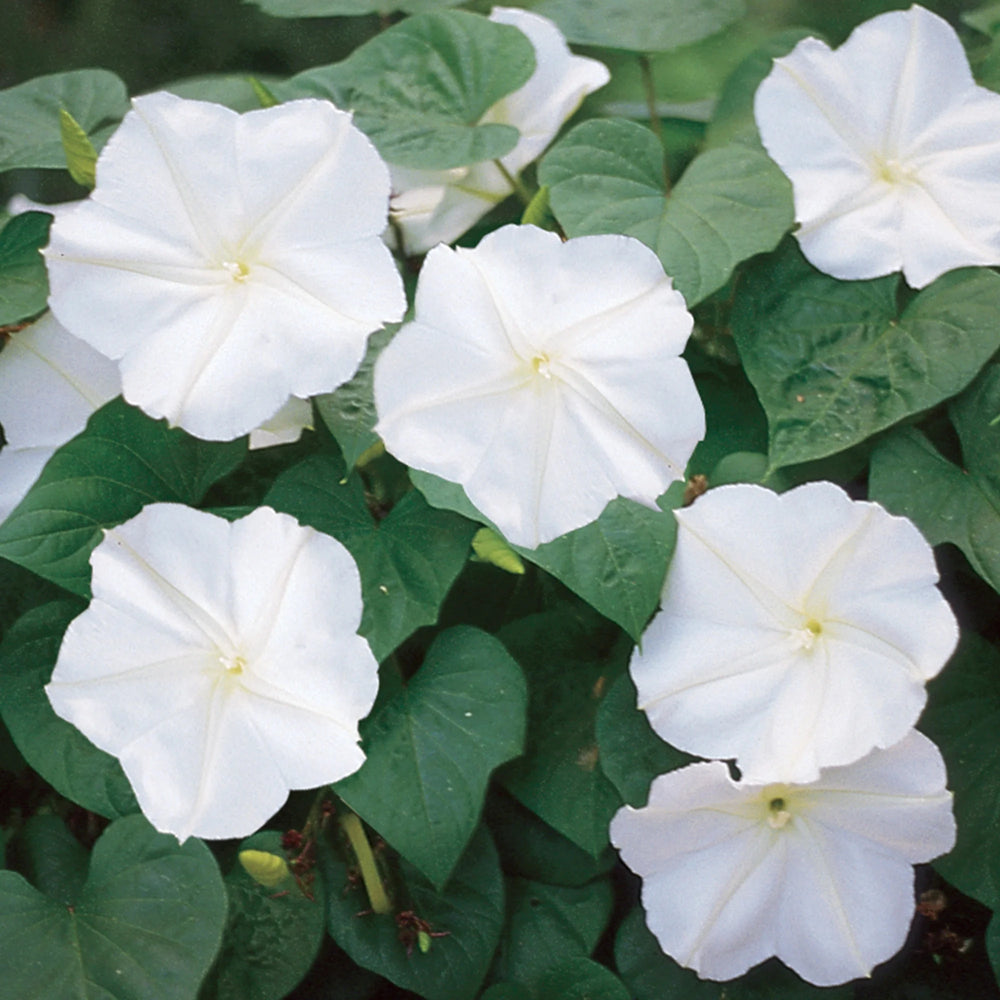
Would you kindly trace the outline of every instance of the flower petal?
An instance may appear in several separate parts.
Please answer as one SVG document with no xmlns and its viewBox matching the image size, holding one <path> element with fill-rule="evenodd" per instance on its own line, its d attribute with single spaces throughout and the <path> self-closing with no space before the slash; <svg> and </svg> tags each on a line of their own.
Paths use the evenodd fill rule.
<svg viewBox="0 0 1000 1000">
<path fill-rule="evenodd" d="M 505 168 L 515 176 L 541 155 L 563 124 L 577 109 L 587 95 L 604 86 L 611 79 L 606 65 L 596 60 L 573 55 L 556 23 L 545 17 L 519 8 L 493 7 L 489 20 L 515 27 L 527 36 L 535 49 L 536 71 L 521 88 L 503 98 L 484 115 L 483 121 L 511 124 L 518 128 L 521 137 L 514 149 L 502 158 Z"/>
<path fill-rule="evenodd" d="M 920 732 L 911 729 L 903 739 L 889 748 L 876 750 L 850 765 L 826 769 L 812 786 L 803 786 L 799 794 L 814 824 L 846 831 L 876 842 L 906 858 L 909 863 L 919 863 L 948 852 L 955 844 L 956 828 L 951 809 L 951 795 L 945 788 L 947 777 L 943 760 L 936 746 Z"/>
<path fill-rule="evenodd" d="M 403 327 L 377 360 L 374 385 L 379 431 L 394 455 L 413 466 L 462 483 L 473 503 L 514 543 L 533 547 L 597 518 L 609 500 L 619 494 L 649 505 L 682 473 L 695 444 L 704 435 L 704 412 L 686 364 L 679 358 L 693 322 L 653 252 L 628 237 L 598 236 L 563 242 L 556 236 L 528 226 L 510 226 L 489 234 L 475 250 L 437 248 L 428 255 L 418 286 L 415 321 Z"/>
<path fill-rule="evenodd" d="M 733 781 L 722 763 L 694 764 L 654 779 L 646 808 L 623 807 L 611 822 L 611 838 L 626 864 L 643 878 L 642 899 L 650 927 L 665 952 L 708 979 L 731 979 L 773 954 L 814 985 L 834 985 L 865 975 L 902 946 L 913 915 L 912 862 L 927 861 L 952 847 L 955 826 L 940 753 L 927 739 L 912 730 L 899 744 L 844 767 L 828 769 L 814 784 L 763 787 Z"/>
<path fill-rule="evenodd" d="M 281 805 L 289 789 L 315 787 L 351 774 L 365 760 L 358 744 L 358 720 L 370 711 L 377 691 L 377 664 L 366 641 L 356 634 L 362 611 L 359 572 L 341 544 L 265 507 L 234 523 L 175 504 L 154 504 L 108 534 L 92 555 L 94 597 L 89 608 L 69 625 L 47 693 L 54 708 L 99 746 L 119 757 L 143 810 L 157 828 L 180 836 L 233 837 L 252 833 Z"/>
<path fill-rule="evenodd" d="M 208 440 L 242 436 L 273 416 L 292 394 L 302 398 L 334 389 L 352 376 L 364 354 L 368 333 L 403 314 L 406 299 L 392 258 L 378 236 L 385 227 L 389 174 L 371 143 L 351 124 L 349 115 L 320 100 L 297 101 L 241 116 L 219 106 L 159 93 L 138 99 L 98 162 L 98 183 L 90 200 L 57 219 L 46 252 L 53 309 L 70 330 L 121 364 L 125 399 Z"/>
<path fill-rule="evenodd" d="M 486 161 L 461 170 L 461 178 L 453 179 L 454 171 L 416 171 L 392 166 L 393 188 L 390 215 L 395 225 L 402 234 L 405 254 L 412 256 L 424 253 L 438 244 L 450 244 L 468 230 L 481 218 L 512 193 L 511 185 L 492 162 Z"/>
<path fill-rule="evenodd" d="M 926 700 L 923 683 L 943 666 L 958 641 L 954 616 L 935 586 L 938 578 L 931 549 L 908 520 L 892 517 L 875 503 L 852 501 L 833 483 L 810 483 L 780 495 L 752 485 L 723 486 L 678 513 L 678 541 L 664 588 L 661 607 L 632 658 L 630 670 L 651 725 L 666 741 L 705 757 L 736 757 L 745 779 L 755 782 L 814 780 L 822 767 L 851 763 L 873 748 L 894 745 L 914 723 Z"/>
<path fill-rule="evenodd" d="M 120 393 L 120 382 L 115 366 L 84 342 L 70 335 L 51 314 L 47 313 L 33 324 L 11 336 L 0 354 L 0 417 L 8 449 L 61 445 L 82 431 L 93 412 Z"/>
<path fill-rule="evenodd" d="M 211 687 L 197 709 L 170 715 L 121 751 L 121 762 L 144 814 L 159 831 L 173 833 L 183 842 L 189 835 L 221 840 L 244 836 L 260 827 L 284 803 L 289 789 L 272 757 L 270 743 L 258 730 L 241 691 L 226 690 L 225 679 Z"/>
<path fill-rule="evenodd" d="M 54 447 L 44 447 L 15 449 L 7 446 L 0 453 L 0 522 L 4 521 L 24 498 L 55 451 Z"/>
<path fill-rule="evenodd" d="M 765 148 L 793 183 L 799 243 L 808 259 L 821 270 L 842 279 L 870 278 L 901 270 L 912 287 L 922 287 L 952 267 L 1000 263 L 1000 215 L 982 208 L 997 203 L 1000 190 L 1000 96 L 975 85 L 960 39 L 946 21 L 917 5 L 906 11 L 893 11 L 864 22 L 836 52 L 815 39 L 805 39 L 787 56 L 778 60 L 755 96 L 755 114 Z"/>
</svg>

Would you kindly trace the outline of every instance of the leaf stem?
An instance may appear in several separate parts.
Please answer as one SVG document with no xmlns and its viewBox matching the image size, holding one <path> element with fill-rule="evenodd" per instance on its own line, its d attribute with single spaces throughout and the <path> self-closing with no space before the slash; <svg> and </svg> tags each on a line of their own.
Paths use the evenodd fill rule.
<svg viewBox="0 0 1000 1000">
<path fill-rule="evenodd" d="M 660 118 L 658 114 L 655 83 L 651 62 L 648 54 L 640 54 L 638 57 L 644 93 L 650 118 L 650 126 L 660 143 L 663 153 L 663 176 L 665 188 L 665 192 L 669 194 L 671 187 L 671 182 L 667 165 L 665 142 Z"/>
<path fill-rule="evenodd" d="M 498 157 L 493 162 L 504 178 L 511 186 L 512 190 L 526 207 L 531 203 L 533 197 L 531 193 L 518 177 L 514 177 Z"/>
<path fill-rule="evenodd" d="M 352 812 L 345 812 L 340 815 L 338 822 L 345 833 L 356 856 L 361 876 L 368 895 L 372 910 L 378 914 L 387 914 L 392 912 L 393 906 L 384 888 L 372 850 L 358 815 Z"/>
</svg>

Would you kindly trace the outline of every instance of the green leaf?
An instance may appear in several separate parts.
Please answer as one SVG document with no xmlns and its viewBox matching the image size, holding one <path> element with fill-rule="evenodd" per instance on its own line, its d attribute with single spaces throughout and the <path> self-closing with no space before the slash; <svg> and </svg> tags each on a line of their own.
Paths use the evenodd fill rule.
<svg viewBox="0 0 1000 1000">
<path fill-rule="evenodd" d="M 81 601 L 65 600 L 42 605 L 28 612 L 9 629 L 0 645 L 0 684 L 3 690 L 0 712 L 18 749 L 34 770 L 60 793 L 87 810 L 112 818 L 137 812 L 138 808 L 130 786 L 116 758 L 97 748 L 71 724 L 55 715 L 43 688 L 50 679 L 66 627 L 85 607 Z"/>
<path fill-rule="evenodd" d="M 620 925 L 614 944 L 615 965 L 636 1000 L 723 1000 L 725 985 L 699 979 L 694 972 L 684 969 L 662 951 L 658 943 L 646 925 L 644 911 L 636 905 Z"/>
<path fill-rule="evenodd" d="M 525 756 L 505 766 L 497 775 L 506 789 L 542 819 L 596 859 L 608 845 L 608 822 L 622 801 L 599 765 L 600 752 L 595 735 L 595 717 L 606 687 L 623 671 L 631 644 L 618 631 L 595 617 L 582 621 L 573 606 L 561 605 L 558 609 L 529 616 L 505 627 L 497 634 L 524 669 L 529 685 L 528 730 Z"/>
<path fill-rule="evenodd" d="M 562 1000 L 631 1000 L 629 992 L 621 981 L 607 968 L 585 957 L 562 962 L 547 972 L 540 981 L 540 994 L 545 997 L 558 997 Z"/>
<path fill-rule="evenodd" d="M 497 639 L 477 629 L 457 626 L 438 635 L 410 684 L 362 728 L 367 760 L 359 771 L 335 785 L 336 793 L 439 889 L 445 884 L 479 822 L 490 774 L 497 766 L 522 753 L 528 692 L 520 668 Z"/>
<path fill-rule="evenodd" d="M 49 814 L 37 814 L 27 819 L 7 846 L 7 867 L 20 873 L 43 894 L 67 905 L 72 905 L 79 896 L 86 879 L 89 860 L 88 852 L 59 817 Z"/>
<path fill-rule="evenodd" d="M 451 514 L 431 509 L 416 491 L 408 491 L 384 519 L 376 523 L 366 506 L 362 484 L 356 473 L 347 475 L 341 456 L 324 453 L 310 458 L 279 475 L 264 502 L 341 541 L 353 555 L 360 570 L 364 611 L 360 631 L 368 639 L 377 658 L 381 660 L 418 627 L 436 621 L 440 605 L 467 560 L 475 524 Z"/>
<path fill-rule="evenodd" d="M 204 1000 L 279 1000 L 289 994 L 309 970 L 319 949 L 325 926 L 325 909 L 320 880 L 315 880 L 309 888 L 315 898 L 309 899 L 291 878 L 279 888 L 269 888 L 258 883 L 236 862 L 224 880 L 228 899 L 228 919 L 219 954 L 207 983 L 207 993 L 200 994 Z M 262 831 L 241 842 L 239 850 L 269 851 L 284 858 L 280 832 Z"/>
<path fill-rule="evenodd" d="M 419 13 L 444 7 L 457 6 L 462 0 L 371 0 L 248 0 L 253 4 L 271 16 L 287 18 L 342 16 L 358 16 L 375 13 L 388 14 L 398 10 L 410 13 Z"/>
<path fill-rule="evenodd" d="M 787 55 L 802 38 L 815 37 L 816 33 L 802 28 L 788 28 L 770 38 L 742 60 L 726 80 L 718 98 L 705 138 L 707 148 L 722 146 L 732 142 L 739 142 L 762 148 L 753 110 L 754 95 L 761 82 L 771 71 L 774 59 Z"/>
<path fill-rule="evenodd" d="M 15 872 L 0 871 L 0 936 L 5 944 L 0 959 L 0 996 L 5 1000 L 22 1000 L 26 997 L 67 998 L 100 997 L 109 1000 L 191 1000 L 219 947 L 226 916 L 226 895 L 215 861 L 203 842 L 191 838 L 181 846 L 174 837 L 157 833 L 142 816 L 129 816 L 112 823 L 94 847 L 87 879 L 72 906 L 42 894 Z"/>
<path fill-rule="evenodd" d="M 236 467 L 246 453 L 246 439 L 222 443 L 197 440 L 179 429 L 168 429 L 165 420 L 155 421 L 117 398 L 95 412 L 84 431 L 56 452 L 27 496 L 0 527 L 0 555 L 81 596 L 90 597 L 90 553 L 102 538 L 102 529 L 118 524 L 137 514 L 147 504 L 160 501 L 197 505 L 211 484 Z"/>
<path fill-rule="evenodd" d="M 1000 363 L 987 364 L 976 381 L 950 404 L 950 413 L 962 447 L 963 465 L 961 469 L 943 457 L 923 434 L 913 428 L 901 428 L 884 438 L 873 452 L 869 487 L 871 496 L 894 512 L 911 518 L 932 545 L 948 542 L 958 545 L 976 572 L 1000 592 L 1000 424 L 995 420 L 1000 410 Z"/>
<path fill-rule="evenodd" d="M 676 483 L 658 500 L 661 510 L 656 511 L 622 498 L 613 499 L 595 522 L 560 537 L 533 551 L 519 550 L 521 554 L 552 574 L 601 613 L 618 624 L 634 639 L 638 640 L 658 604 L 667 567 L 676 539 L 676 522 L 671 508 L 680 506 L 684 484 Z"/>
<path fill-rule="evenodd" d="M 613 900 L 610 880 L 604 879 L 583 886 L 565 887 L 520 879 L 511 879 L 508 884 L 507 921 L 493 973 L 502 980 L 515 981 L 544 996 L 565 996 L 561 990 L 538 989 L 552 968 L 568 959 L 587 958 L 594 950 L 610 918 Z"/>
<path fill-rule="evenodd" d="M 314 403 L 319 416 L 339 445 L 348 469 L 353 468 L 363 454 L 380 440 L 373 429 L 377 421 L 373 392 L 373 372 L 376 359 L 398 329 L 398 324 L 392 324 L 369 337 L 365 356 L 353 377 L 333 392 L 314 397 Z"/>
<path fill-rule="evenodd" d="M 656 939 L 646 925 L 642 908 L 637 906 L 629 913 L 620 926 L 614 945 L 615 963 L 634 1000 L 850 1000 L 855 995 L 851 985 L 826 988 L 818 988 L 807 983 L 774 959 L 756 967 L 738 979 L 727 982 L 714 982 L 701 979 L 692 971 L 682 967 L 662 951 Z M 678 901 L 678 917 L 683 919 L 683 901 Z"/>
<path fill-rule="evenodd" d="M 663 147 L 650 129 L 623 119 L 594 119 L 575 127 L 543 158 L 539 170 L 539 182 L 549 186 L 552 209 L 568 236 L 618 232 L 638 238 L 655 251 L 690 308 L 726 283 L 737 264 L 755 254 L 773 249 L 794 222 L 790 185 L 773 162 L 761 151 L 738 143 L 706 151 L 692 161 L 669 196 L 665 176 Z"/>
<path fill-rule="evenodd" d="M 535 71 L 534 47 L 520 30 L 465 11 L 439 11 L 408 18 L 372 38 L 339 64 L 305 71 L 275 90 L 279 97 L 315 96 L 332 99 L 338 107 L 352 109 L 356 123 L 371 139 L 387 162 L 417 169 L 453 168 L 503 156 L 515 146 L 520 135 L 514 127 L 497 123 L 476 124 L 495 102 L 522 86 Z"/>
<path fill-rule="evenodd" d="M 432 938 L 431 948 L 424 954 L 414 942 L 408 954 L 393 914 L 363 913 L 365 905 L 357 892 L 345 891 L 348 886 L 348 864 L 328 849 L 320 850 L 319 861 L 327 886 L 328 931 L 356 963 L 429 1000 L 466 1000 L 475 996 L 485 976 L 499 939 L 503 918 L 503 882 L 495 849 L 485 829 L 481 827 L 470 843 L 443 892 L 439 893 L 402 858 L 398 864 L 403 885 L 397 911 L 409 911 L 430 924 L 432 932 L 446 936 Z"/>
<path fill-rule="evenodd" d="M 967 472 L 945 459 L 921 432 L 904 426 L 881 441 L 872 455 L 869 496 L 893 512 L 912 519 L 931 545 L 952 542 L 963 551 L 975 571 L 996 590 L 1000 591 L 1000 497 L 990 483 L 972 471 Z"/>
<path fill-rule="evenodd" d="M 700 0 L 696 4 L 686 0 L 537 0 L 529 5 L 531 9 L 555 21 L 570 42 L 643 52 L 668 51 L 688 45 L 714 34 L 743 16 L 745 8 L 744 0 Z"/>
<path fill-rule="evenodd" d="M 65 109 L 78 122 L 96 148 L 100 148 L 129 108 L 127 92 L 124 83 L 111 72 L 99 69 L 85 69 L 39 77 L 0 92 L 0 172 L 17 168 L 65 168 L 66 160 L 60 128 L 60 110 Z"/>
<path fill-rule="evenodd" d="M 481 996 L 481 1000 L 533 1000 L 532 994 L 519 984 L 503 982 L 491 985 Z"/>
<path fill-rule="evenodd" d="M 552 212 L 550 206 L 549 189 L 543 184 L 534 194 L 522 213 L 520 224 L 525 225 L 533 225 L 545 229 L 554 229 Z"/>
<path fill-rule="evenodd" d="M 47 243 L 52 217 L 43 212 L 28 212 L 12 217 L 0 232 L 0 325 L 15 324 L 45 310 L 48 293 L 48 284 L 44 261 L 39 251 Z"/>
<path fill-rule="evenodd" d="M 83 128 L 66 108 L 61 108 L 59 114 L 60 132 L 68 169 L 73 181 L 89 189 L 93 189 L 96 183 L 96 170 L 97 152 Z"/>
<path fill-rule="evenodd" d="M 660 739 L 653 731 L 644 713 L 637 708 L 637 693 L 630 676 L 626 672 L 612 684 L 599 706 L 596 719 L 596 737 L 600 752 L 601 768 L 626 803 L 635 807 L 646 806 L 650 785 L 655 777 L 691 763 L 696 759 Z"/>
<path fill-rule="evenodd" d="M 928 685 L 928 706 L 921 719 L 920 728 L 936 743 L 945 758 L 958 828 L 957 844 L 949 854 L 933 864 L 950 883 L 994 909 L 1000 908 L 1000 749 L 996 737 L 1000 720 L 1000 652 L 975 633 L 964 633 L 958 650 L 943 672 Z"/>
<path fill-rule="evenodd" d="M 712 485 L 719 485 L 711 474 L 725 457 L 737 452 L 765 452 L 767 447 L 767 420 L 756 394 L 740 366 L 718 363 L 704 371 L 696 371 L 697 355 L 692 351 L 691 361 L 697 387 L 705 409 L 707 430 L 704 439 L 697 445 L 688 465 L 688 475 L 707 474 Z"/>
<path fill-rule="evenodd" d="M 962 22 L 991 37 L 1000 34 L 1000 3 L 985 3 L 977 10 L 966 12 L 961 15 Z"/>
<path fill-rule="evenodd" d="M 485 815 L 496 843 L 504 872 L 509 875 L 553 885 L 579 886 L 607 873 L 617 862 L 617 854 L 609 844 L 596 859 L 553 828 L 511 795 L 498 783 L 490 789 L 486 804 Z"/>
<path fill-rule="evenodd" d="M 795 464 L 834 454 L 963 390 L 1000 344 L 1000 329 L 995 314 L 1000 291 L 1000 275 L 986 269 L 961 269 L 947 273 L 923 290 L 900 312 L 897 302 L 900 279 L 897 275 L 868 281 L 841 282 L 815 271 L 789 242 L 781 253 L 748 270 L 739 288 L 732 316 L 733 332 L 747 373 L 768 416 L 771 467 Z"/>
<path fill-rule="evenodd" d="M 163 89 L 188 100 L 200 100 L 220 104 L 240 113 L 262 108 L 260 97 L 251 80 L 262 86 L 270 93 L 280 78 L 266 73 L 261 73 L 254 76 L 226 74 L 210 74 L 194 77 L 188 77 L 165 85 Z"/>
<path fill-rule="evenodd" d="M 676 523 L 670 509 L 682 502 L 683 485 L 677 482 L 659 500 L 660 512 L 622 498 L 612 500 L 596 521 L 534 549 L 510 546 L 517 554 L 550 573 L 603 614 L 638 639 L 656 608 L 676 535 Z M 410 477 L 413 483 L 433 506 L 456 511 L 471 519 L 489 524 L 470 502 L 461 486 L 417 470 L 411 470 Z"/>
<path fill-rule="evenodd" d="M 34 607 L 46 602 L 60 599 L 66 596 L 64 591 L 27 570 L 4 559 L 0 559 L 0 640 L 11 625 L 24 613 Z"/>
</svg>

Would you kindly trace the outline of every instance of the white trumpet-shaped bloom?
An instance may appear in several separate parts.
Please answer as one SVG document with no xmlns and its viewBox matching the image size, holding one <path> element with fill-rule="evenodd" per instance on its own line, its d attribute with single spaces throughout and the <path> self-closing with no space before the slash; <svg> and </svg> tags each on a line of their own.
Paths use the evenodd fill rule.
<svg viewBox="0 0 1000 1000">
<path fill-rule="evenodd" d="M 95 192 L 74 210 L 57 215 L 45 253 L 51 289 L 50 307 L 68 330 L 120 364 L 125 398 L 148 413 L 206 439 L 228 440 L 249 432 L 273 416 L 291 396 L 306 397 L 331 390 L 352 377 L 364 353 L 368 334 L 404 313 L 402 282 L 380 237 L 387 220 L 389 173 L 371 143 L 352 125 L 350 116 L 324 101 L 303 100 L 240 115 L 222 106 L 159 93 L 133 100 L 133 108 L 99 156 Z"/>
<path fill-rule="evenodd" d="M 111 361 L 65 330 L 51 314 L 47 313 L 31 326 L 13 333 L 0 354 L 0 420 L 7 442 L 0 454 L 0 521 L 4 520 L 23 498 L 55 450 L 82 431 L 92 413 L 121 392 L 120 380 L 116 366 Z"/>
<path fill-rule="evenodd" d="M 632 657 L 630 668 L 642 707 L 656 733 L 675 746 L 706 758 L 736 758 L 744 778 L 753 782 L 814 780 L 822 767 L 847 764 L 873 749 L 897 743 L 915 722 L 926 701 L 925 682 L 940 670 L 956 646 L 958 631 L 953 613 L 936 586 L 938 576 L 931 548 L 908 519 L 891 516 L 876 503 L 853 501 L 834 484 L 816 481 L 779 495 L 761 487 L 743 484 L 716 488 L 676 515 L 680 527 L 659 611 Z"/>
<path fill-rule="evenodd" d="M 651 506 L 672 481 L 683 477 L 685 465 L 705 430 L 704 411 L 686 362 L 680 357 L 694 322 L 655 254 L 636 239 L 612 235 L 590 236 L 562 242 L 556 234 L 528 226 L 507 226 L 488 235 L 475 250 L 438 246 L 426 258 L 417 287 L 415 321 L 405 325 L 380 355 L 375 367 L 374 386 L 379 432 L 390 452 L 408 465 L 462 484 L 473 504 L 513 543 L 531 548 L 596 519 L 610 499 L 621 495 Z"/>
<path fill-rule="evenodd" d="M 265 506 L 234 522 L 177 504 L 152 504 L 130 521 L 108 531 L 91 556 L 93 600 L 66 631 L 47 693 L 54 710 L 100 748 L 118 757 L 146 817 L 161 831 L 186 837 L 228 838 L 246 836 L 260 827 L 283 803 L 289 790 L 317 787 L 355 772 L 366 758 L 359 746 L 358 721 L 369 713 L 378 688 L 377 664 L 366 640 L 357 634 L 362 612 L 359 574 L 354 560 L 339 542 Z"/>
<path fill-rule="evenodd" d="M 804 254 L 819 269 L 841 280 L 871 278 L 901 270 L 910 285 L 919 289 L 953 267 L 1000 264 L 1000 96 L 975 84 L 961 42 L 945 20 L 916 5 L 907 11 L 888 12 L 863 23 L 835 52 L 816 38 L 805 39 L 787 56 L 777 60 L 755 97 L 755 115 L 765 149 L 793 183 L 798 238 Z"/>
<path fill-rule="evenodd" d="M 532 162 L 538 158 L 587 95 L 605 85 L 611 77 L 606 67 L 596 60 L 573 55 L 557 25 L 546 17 L 522 9 L 495 7 L 489 20 L 518 28 L 526 35 L 535 49 L 536 70 L 522 87 L 498 101 L 484 115 L 480 122 L 513 125 L 522 135 L 513 149 L 500 159 L 506 171 L 515 178 Z M 492 160 L 447 171 L 422 171 L 392 166 L 391 218 L 402 236 L 406 253 L 421 254 L 440 242 L 449 244 L 513 192 L 510 182 Z"/>
<path fill-rule="evenodd" d="M 697 763 L 654 779 L 646 808 L 623 807 L 611 822 L 611 838 L 626 864 L 643 878 L 642 899 L 649 927 L 666 953 L 704 978 L 725 981 L 774 955 L 811 983 L 825 987 L 862 977 L 902 948 L 914 913 L 913 864 L 931 860 L 953 847 L 955 830 L 944 765 L 935 745 L 913 730 L 897 746 L 872 752 L 852 765 L 828 769 L 812 784 L 749 785 L 731 780 L 724 762 Z"/>
</svg>

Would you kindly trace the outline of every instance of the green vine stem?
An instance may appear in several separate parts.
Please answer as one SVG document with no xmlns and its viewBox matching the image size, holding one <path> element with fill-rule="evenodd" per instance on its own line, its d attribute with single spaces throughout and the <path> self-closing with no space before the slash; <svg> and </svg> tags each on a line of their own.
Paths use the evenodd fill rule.
<svg viewBox="0 0 1000 1000">
<path fill-rule="evenodd" d="M 357 859 L 360 873 L 368 895 L 372 910 L 378 914 L 387 914 L 393 912 L 393 905 L 386 892 L 370 845 L 359 817 L 354 812 L 343 812 L 338 821 L 348 839 Z"/>
</svg>

